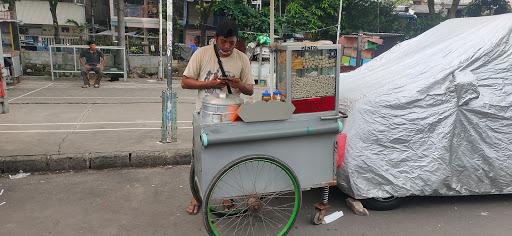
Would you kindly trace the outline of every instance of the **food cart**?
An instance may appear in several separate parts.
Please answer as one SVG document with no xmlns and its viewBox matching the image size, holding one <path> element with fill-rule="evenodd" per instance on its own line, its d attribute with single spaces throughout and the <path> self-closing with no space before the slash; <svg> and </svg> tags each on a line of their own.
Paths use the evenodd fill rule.
<svg viewBox="0 0 512 236">
<path fill-rule="evenodd" d="M 336 186 L 336 136 L 342 131 L 341 115 L 338 110 L 338 84 L 340 53 L 340 45 L 314 43 L 292 43 L 278 45 L 276 49 L 277 67 L 277 78 L 276 89 L 281 92 L 281 101 L 263 101 L 241 104 L 238 110 L 234 111 L 238 104 L 237 97 L 208 96 L 203 99 L 202 111 L 193 115 L 193 158 L 190 178 L 193 195 L 203 206 L 204 223 L 209 235 L 285 235 L 291 228 L 298 214 L 301 204 L 301 191 L 316 188 L 324 188 L 322 202 L 315 204 L 317 211 L 312 221 L 318 225 L 322 222 L 327 205 L 329 186 Z M 234 114 L 242 118 L 234 120 Z"/>
</svg>

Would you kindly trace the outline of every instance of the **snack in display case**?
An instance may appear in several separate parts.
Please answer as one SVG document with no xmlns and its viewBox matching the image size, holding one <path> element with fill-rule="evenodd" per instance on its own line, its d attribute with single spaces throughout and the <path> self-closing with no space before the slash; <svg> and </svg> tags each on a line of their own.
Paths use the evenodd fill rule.
<svg viewBox="0 0 512 236">
<path fill-rule="evenodd" d="M 292 43 L 281 46 L 278 51 L 277 80 L 277 87 L 287 98 L 286 100 L 290 102 L 296 107 L 295 114 L 302 113 L 310 113 L 319 112 L 336 111 L 337 98 L 337 82 L 339 71 L 340 49 L 339 45 L 306 42 L 308 43 Z"/>
<path fill-rule="evenodd" d="M 316 97 L 335 96 L 336 90 L 336 79 L 334 75 L 307 75 L 303 77 L 292 77 L 292 99 L 312 98 Z"/>
</svg>

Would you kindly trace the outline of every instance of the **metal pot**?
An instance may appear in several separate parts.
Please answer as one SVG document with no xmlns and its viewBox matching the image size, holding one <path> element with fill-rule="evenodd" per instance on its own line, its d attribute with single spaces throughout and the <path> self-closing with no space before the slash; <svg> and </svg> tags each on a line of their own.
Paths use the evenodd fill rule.
<svg viewBox="0 0 512 236">
<path fill-rule="evenodd" d="M 201 117 L 204 123 L 226 123 L 234 121 L 236 118 L 238 109 L 243 102 L 241 98 L 237 96 L 229 94 L 214 94 L 205 96 L 202 100 Z"/>
</svg>

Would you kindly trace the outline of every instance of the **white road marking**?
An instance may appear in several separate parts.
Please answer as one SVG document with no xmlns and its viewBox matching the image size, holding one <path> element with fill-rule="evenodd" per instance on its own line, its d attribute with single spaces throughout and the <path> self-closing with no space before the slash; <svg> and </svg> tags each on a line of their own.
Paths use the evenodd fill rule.
<svg viewBox="0 0 512 236">
<path fill-rule="evenodd" d="M 161 130 L 161 128 L 117 128 L 115 129 L 94 129 L 74 130 L 33 130 L 13 131 L 0 131 L 0 133 L 46 133 L 65 132 L 86 132 L 107 131 L 119 131 L 140 130 Z M 178 127 L 178 129 L 191 129 L 194 127 Z"/>
<path fill-rule="evenodd" d="M 110 99 L 108 98 L 115 99 L 135 99 L 139 98 L 146 99 L 152 99 L 156 98 L 160 99 L 162 97 L 156 96 L 154 97 L 25 97 L 25 99 L 60 99 L 58 98 L 65 99 L 106 99 Z M 195 97 L 178 97 L 178 100 L 185 99 L 195 99 Z"/>
<path fill-rule="evenodd" d="M 138 98 L 143 99 L 152 99 L 156 98 L 160 99 L 160 97 L 25 97 L 25 99 L 64 99 L 110 99 L 108 98 L 115 99 L 134 99 Z"/>
<path fill-rule="evenodd" d="M 10 124 L 0 124 L 0 126 L 40 126 L 59 125 L 85 125 L 106 124 L 134 124 L 155 123 L 161 123 L 161 121 L 135 121 L 133 122 L 93 122 L 73 123 L 30 123 Z M 192 123 L 192 121 L 177 121 L 177 123 Z"/>
<path fill-rule="evenodd" d="M 38 89 L 32 91 L 17 97 L 10 99 L 9 102 L 10 102 L 16 99 L 21 98 L 25 96 L 33 93 L 48 87 L 54 84 L 55 83 L 51 83 L 47 85 Z"/>
</svg>

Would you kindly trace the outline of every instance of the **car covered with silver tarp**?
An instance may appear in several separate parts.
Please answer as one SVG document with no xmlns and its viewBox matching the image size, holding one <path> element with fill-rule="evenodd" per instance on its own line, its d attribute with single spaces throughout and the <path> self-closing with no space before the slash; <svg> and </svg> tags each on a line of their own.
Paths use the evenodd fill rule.
<svg viewBox="0 0 512 236">
<path fill-rule="evenodd" d="M 340 75 L 340 109 L 349 115 L 344 124 L 347 137 L 345 159 L 338 173 L 338 185 L 344 192 L 358 199 L 372 199 L 384 203 L 389 200 L 390 206 L 382 205 L 382 209 L 391 208 L 396 197 L 441 195 L 446 196 L 512 193 L 512 13 L 497 16 L 451 19 L 412 39 L 401 43 L 355 71 Z"/>
</svg>

